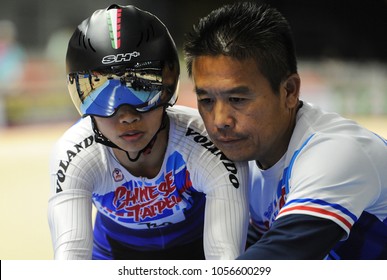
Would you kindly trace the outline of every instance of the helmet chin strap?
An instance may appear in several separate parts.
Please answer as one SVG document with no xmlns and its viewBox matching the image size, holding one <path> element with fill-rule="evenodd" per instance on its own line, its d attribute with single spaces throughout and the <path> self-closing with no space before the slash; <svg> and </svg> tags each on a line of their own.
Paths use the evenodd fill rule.
<svg viewBox="0 0 387 280">
<path fill-rule="evenodd" d="M 91 117 L 92 123 L 92 128 L 95 134 L 95 140 L 99 143 L 110 147 L 119 149 L 125 152 L 129 161 L 134 162 L 135 162 L 139 159 L 142 154 L 147 155 L 151 153 L 153 147 L 158 135 L 160 131 L 166 128 L 168 123 L 168 119 L 166 111 L 164 110 L 163 114 L 162 121 L 159 128 L 155 134 L 146 146 L 138 152 L 136 157 L 135 158 L 131 158 L 128 152 L 115 144 L 102 134 L 98 128 L 96 123 L 93 117 Z"/>
</svg>

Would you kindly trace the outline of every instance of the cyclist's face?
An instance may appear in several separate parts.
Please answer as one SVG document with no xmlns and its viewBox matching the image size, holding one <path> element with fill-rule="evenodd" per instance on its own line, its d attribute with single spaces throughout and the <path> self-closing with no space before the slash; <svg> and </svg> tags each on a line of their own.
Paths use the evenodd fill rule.
<svg viewBox="0 0 387 280">
<path fill-rule="evenodd" d="M 116 113 L 111 117 L 106 118 L 100 117 L 94 117 L 98 128 L 102 134 L 119 147 L 124 150 L 130 152 L 137 152 L 143 149 L 149 143 L 160 127 L 163 115 L 164 108 L 160 107 L 145 113 L 140 113 L 129 106 L 125 105 L 118 109 Z"/>
</svg>

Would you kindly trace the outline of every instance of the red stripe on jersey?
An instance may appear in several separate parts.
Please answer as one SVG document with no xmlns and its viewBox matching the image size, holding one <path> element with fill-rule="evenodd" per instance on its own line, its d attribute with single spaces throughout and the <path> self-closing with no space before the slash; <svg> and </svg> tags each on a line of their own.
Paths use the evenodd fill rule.
<svg viewBox="0 0 387 280">
<path fill-rule="evenodd" d="M 349 228 L 347 229 L 351 229 L 352 226 L 351 223 L 341 216 L 333 212 L 329 211 L 319 208 L 308 206 L 298 205 L 300 206 L 295 206 L 293 207 L 282 209 L 279 214 L 281 214 L 292 211 L 297 210 L 303 210 L 320 213 L 324 215 L 331 216 L 339 220 Z"/>
</svg>

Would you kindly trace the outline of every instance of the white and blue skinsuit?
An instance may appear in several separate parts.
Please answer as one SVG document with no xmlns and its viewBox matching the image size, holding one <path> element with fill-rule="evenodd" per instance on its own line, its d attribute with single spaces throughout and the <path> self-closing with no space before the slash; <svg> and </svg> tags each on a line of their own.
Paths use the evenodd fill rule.
<svg viewBox="0 0 387 280">
<path fill-rule="evenodd" d="M 53 242 L 55 259 L 112 259 L 111 250 L 153 251 L 165 250 L 183 245 L 202 238 L 206 259 L 234 259 L 244 251 L 249 216 L 247 194 L 248 168 L 247 163 L 234 163 L 227 159 L 210 141 L 200 117 L 195 109 L 179 106 L 166 109 L 170 124 L 168 145 L 161 169 L 155 178 L 136 177 L 132 175 L 118 162 L 111 148 L 96 142 L 94 136 L 90 117 L 83 118 L 66 132 L 54 147 L 50 165 L 51 171 L 51 195 L 49 201 L 48 217 Z M 95 224 L 92 223 L 92 203 L 97 209 Z M 190 260 L 190 252 L 186 251 L 186 257 Z"/>
</svg>

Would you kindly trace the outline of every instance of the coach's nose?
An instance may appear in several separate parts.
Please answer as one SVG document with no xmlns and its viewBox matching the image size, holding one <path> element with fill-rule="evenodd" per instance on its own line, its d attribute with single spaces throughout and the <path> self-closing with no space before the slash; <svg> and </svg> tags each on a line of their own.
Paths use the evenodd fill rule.
<svg viewBox="0 0 387 280">
<path fill-rule="evenodd" d="M 213 112 L 213 118 L 215 127 L 219 129 L 224 129 L 228 128 L 233 127 L 234 123 L 234 119 L 231 108 L 226 104 L 225 103 L 220 101 L 216 101 L 214 105 Z"/>
</svg>

